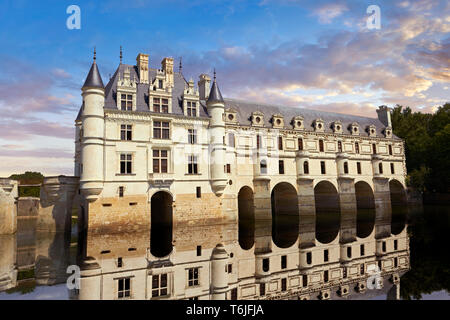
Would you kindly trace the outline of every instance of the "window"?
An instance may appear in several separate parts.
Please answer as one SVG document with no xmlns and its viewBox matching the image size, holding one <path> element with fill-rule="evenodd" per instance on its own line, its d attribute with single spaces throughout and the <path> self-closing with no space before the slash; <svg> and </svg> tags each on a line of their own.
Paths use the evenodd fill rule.
<svg viewBox="0 0 450 320">
<path fill-rule="evenodd" d="M 132 126 L 130 125 L 121 125 L 121 135 L 120 133 L 121 140 L 132 140 Z"/>
<path fill-rule="evenodd" d="M 386 252 L 386 243 L 384 240 L 382 243 L 382 251 L 385 252 Z"/>
<path fill-rule="evenodd" d="M 199 268 L 192 268 L 188 269 L 188 286 L 190 287 L 199 285 Z"/>
<path fill-rule="evenodd" d="M 267 174 L 267 164 L 265 160 L 261 160 L 260 165 L 260 174 Z"/>
<path fill-rule="evenodd" d="M 298 138 L 298 150 L 303 150 L 303 140 L 302 138 Z"/>
<path fill-rule="evenodd" d="M 365 273 L 365 266 L 366 265 L 362 264 L 360 266 L 360 275 L 364 275 Z"/>
<path fill-rule="evenodd" d="M 231 291 L 231 300 L 237 300 L 237 288 L 233 288 Z"/>
<path fill-rule="evenodd" d="M 225 268 L 225 272 L 231 274 L 232 272 L 232 264 L 230 263 L 231 264 L 227 264 Z"/>
<path fill-rule="evenodd" d="M 197 156 L 193 155 L 189 155 L 188 158 L 188 174 L 198 174 L 198 167 L 197 160 Z"/>
<path fill-rule="evenodd" d="M 374 154 L 378 153 L 376 151 L 376 144 L 372 144 L 373 154 Z"/>
<path fill-rule="evenodd" d="M 350 258 L 352 257 L 352 247 L 350 246 L 348 247 L 347 248 L 347 257 Z"/>
<path fill-rule="evenodd" d="M 260 288 L 259 292 L 260 290 L 260 296 L 264 296 L 266 291 L 265 290 L 265 283 L 260 283 L 259 290 Z"/>
<path fill-rule="evenodd" d="M 309 165 L 308 161 L 304 161 L 303 166 L 304 174 L 309 174 Z"/>
<path fill-rule="evenodd" d="M 326 174 L 326 172 L 325 161 L 322 161 L 320 162 L 321 166 L 321 172 L 322 174 Z"/>
<path fill-rule="evenodd" d="M 398 266 L 398 259 L 396 256 L 394 259 L 394 267 L 397 268 Z"/>
<path fill-rule="evenodd" d="M 357 162 L 357 173 L 360 174 L 361 174 L 361 163 L 359 162 Z"/>
<path fill-rule="evenodd" d="M 345 266 L 343 269 L 343 277 L 344 279 L 347 278 L 347 269 Z"/>
<path fill-rule="evenodd" d="M 119 186 L 119 197 L 123 197 L 124 195 L 124 187 L 123 186 Z"/>
<path fill-rule="evenodd" d="M 231 147 L 235 147 L 235 137 L 233 133 L 229 133 L 228 135 L 229 141 L 229 146 Z"/>
<path fill-rule="evenodd" d="M 118 283 L 118 297 L 119 299 L 126 298 L 130 297 L 131 291 L 130 287 L 130 283 L 131 279 L 129 278 L 128 278 L 117 279 Z"/>
<path fill-rule="evenodd" d="M 187 116 L 197 117 L 197 106 L 196 102 L 192 102 L 188 101 L 187 104 Z"/>
<path fill-rule="evenodd" d="M 160 79 L 158 82 L 158 85 L 159 89 L 163 89 L 163 80 Z"/>
<path fill-rule="evenodd" d="M 287 257 L 288 256 L 284 255 L 282 256 L 281 257 L 281 269 L 286 269 L 287 267 Z"/>
<path fill-rule="evenodd" d="M 262 267 L 264 272 L 268 272 L 270 267 L 269 258 L 265 258 L 264 260 L 263 258 L 263 263 Z"/>
<path fill-rule="evenodd" d="M 394 250 L 398 250 L 398 240 L 394 240 Z"/>
<path fill-rule="evenodd" d="M 342 142 L 340 141 L 338 141 L 338 152 L 342 152 Z"/>
<path fill-rule="evenodd" d="M 231 173 L 231 164 L 226 164 L 225 167 L 225 173 Z"/>
<path fill-rule="evenodd" d="M 360 247 L 360 255 L 363 256 L 365 255 L 365 248 L 364 244 L 361 244 Z"/>
<path fill-rule="evenodd" d="M 197 131 L 194 129 L 188 129 L 188 143 L 191 144 L 196 144 L 197 142 Z"/>
<path fill-rule="evenodd" d="M 355 142 L 355 153 L 359 154 L 360 152 L 359 147 L 359 143 L 357 142 Z"/>
<path fill-rule="evenodd" d="M 132 110 L 132 95 L 130 94 L 121 94 L 121 110 L 130 111 Z"/>
<path fill-rule="evenodd" d="M 163 113 L 168 113 L 168 99 L 160 98 L 153 98 L 153 110 L 154 112 Z"/>
<path fill-rule="evenodd" d="M 308 283 L 308 277 L 307 275 L 303 275 L 302 278 L 302 283 L 303 287 L 307 287 Z"/>
<path fill-rule="evenodd" d="M 329 275 L 328 270 L 325 270 L 324 273 L 324 281 L 326 284 L 329 280 Z"/>
<path fill-rule="evenodd" d="M 169 122 L 154 121 L 153 124 L 153 138 L 158 139 L 168 139 L 170 138 L 169 129 Z"/>
<path fill-rule="evenodd" d="M 281 281 L 281 291 L 283 292 L 287 290 L 287 280 L 286 278 L 282 278 Z"/>
<path fill-rule="evenodd" d="M 328 249 L 325 249 L 324 252 L 324 262 L 328 262 L 329 260 L 329 253 Z"/>
<path fill-rule="evenodd" d="M 280 137 L 278 137 L 278 148 L 279 150 L 283 150 L 283 139 L 280 135 Z"/>
<path fill-rule="evenodd" d="M 348 162 L 344 162 L 344 174 L 348 174 L 349 173 L 348 166 Z"/>
<path fill-rule="evenodd" d="M 284 174 L 284 162 L 283 160 L 279 160 L 279 174 Z"/>
<path fill-rule="evenodd" d="M 120 268 L 123 266 L 123 262 L 122 257 L 119 257 L 117 261 L 117 267 Z"/>
<path fill-rule="evenodd" d="M 392 145 L 388 145 L 389 153 L 389 155 L 392 155 Z"/>
<path fill-rule="evenodd" d="M 123 174 L 131 174 L 132 172 L 132 154 L 121 154 L 120 157 L 120 173 Z"/>
<path fill-rule="evenodd" d="M 383 174 L 383 167 L 381 161 L 379 164 L 379 173 L 382 174 Z"/>
<path fill-rule="evenodd" d="M 394 165 L 394 163 L 390 163 L 390 166 L 391 174 L 395 174 Z"/>
<path fill-rule="evenodd" d="M 197 246 L 197 256 L 201 256 L 202 248 L 201 246 Z"/>
<path fill-rule="evenodd" d="M 312 252 L 307 252 L 306 261 L 307 259 L 307 264 L 311 264 L 312 262 Z"/>
<path fill-rule="evenodd" d="M 256 139 L 257 145 L 257 149 L 260 149 L 261 147 L 261 136 L 259 135 L 257 135 L 257 141 Z"/>
<path fill-rule="evenodd" d="M 167 274 L 162 274 L 158 275 L 153 275 L 152 278 L 152 297 L 166 296 L 168 293 L 168 278 Z"/>
<path fill-rule="evenodd" d="M 320 152 L 324 152 L 324 144 L 323 140 L 319 140 L 319 150 Z"/>
<path fill-rule="evenodd" d="M 168 171 L 168 151 L 166 150 L 153 150 L 153 173 L 167 173 Z"/>
<path fill-rule="evenodd" d="M 201 198 L 201 187 L 196 187 L 196 194 L 197 198 Z"/>
<path fill-rule="evenodd" d="M 382 260 L 379 260 L 378 263 L 378 267 L 381 272 L 382 270 Z"/>
</svg>

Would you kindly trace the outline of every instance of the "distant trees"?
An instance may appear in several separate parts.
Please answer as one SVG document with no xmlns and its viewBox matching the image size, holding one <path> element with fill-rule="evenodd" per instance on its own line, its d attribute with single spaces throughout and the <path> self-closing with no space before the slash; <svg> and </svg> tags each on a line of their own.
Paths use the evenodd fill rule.
<svg viewBox="0 0 450 320">
<path fill-rule="evenodd" d="M 39 172 L 34 172 L 28 171 L 22 174 L 13 174 L 8 178 L 19 181 L 19 197 L 40 197 L 40 187 L 36 186 L 37 187 L 21 187 L 20 185 L 40 184 L 43 182 L 44 176 Z"/>
<path fill-rule="evenodd" d="M 408 107 L 397 105 L 391 112 L 391 116 L 394 134 L 405 140 L 405 144 L 406 164 L 408 173 L 407 184 L 423 192 L 442 192 L 446 193 L 450 192 L 450 102 L 438 108 L 437 113 L 431 114 L 418 112 L 414 112 Z"/>
</svg>

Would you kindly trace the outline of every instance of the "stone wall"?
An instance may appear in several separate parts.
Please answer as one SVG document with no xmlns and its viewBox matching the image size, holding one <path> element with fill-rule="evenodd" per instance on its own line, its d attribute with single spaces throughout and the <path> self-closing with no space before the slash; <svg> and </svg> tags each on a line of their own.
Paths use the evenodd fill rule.
<svg viewBox="0 0 450 320">
<path fill-rule="evenodd" d="M 18 182 L 10 179 L 0 178 L 0 234 L 12 234 L 16 232 L 17 228 L 17 209 L 18 187 Z"/>
</svg>

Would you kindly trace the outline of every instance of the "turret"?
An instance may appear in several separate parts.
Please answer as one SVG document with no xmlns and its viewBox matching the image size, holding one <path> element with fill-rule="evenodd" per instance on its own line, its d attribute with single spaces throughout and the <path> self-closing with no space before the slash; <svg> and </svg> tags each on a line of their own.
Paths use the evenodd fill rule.
<svg viewBox="0 0 450 320">
<path fill-rule="evenodd" d="M 225 300 L 228 289 L 228 279 L 226 271 L 226 267 L 228 259 L 228 255 L 223 244 L 219 243 L 214 249 L 212 253 L 211 262 L 211 277 L 212 299 L 215 300 Z"/>
<path fill-rule="evenodd" d="M 80 186 L 81 191 L 88 201 L 93 201 L 97 199 L 103 188 L 103 155 L 104 133 L 104 97 L 105 93 L 103 84 L 96 62 L 96 54 L 94 48 L 94 60 L 82 89 L 83 104 L 82 111 L 81 161 L 82 165 L 81 173 Z"/>
<path fill-rule="evenodd" d="M 225 138 L 225 126 L 224 117 L 225 104 L 216 81 L 215 71 L 214 74 L 214 81 L 210 91 L 209 97 L 207 101 L 207 108 L 210 116 L 209 135 L 211 151 L 210 156 L 210 178 L 213 191 L 217 196 L 221 196 L 227 184 L 227 178 L 224 171 L 226 148 L 224 142 Z"/>
</svg>

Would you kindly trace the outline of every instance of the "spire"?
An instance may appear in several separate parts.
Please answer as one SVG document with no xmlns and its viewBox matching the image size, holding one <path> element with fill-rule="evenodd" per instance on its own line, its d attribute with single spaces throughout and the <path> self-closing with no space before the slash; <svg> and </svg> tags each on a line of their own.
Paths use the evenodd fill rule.
<svg viewBox="0 0 450 320">
<path fill-rule="evenodd" d="M 94 53 L 93 62 L 91 66 L 90 70 L 82 88 L 89 87 L 105 88 L 104 87 L 103 82 L 96 63 L 96 49 L 94 46 Z"/>
<path fill-rule="evenodd" d="M 122 51 L 122 46 L 120 46 L 120 64 L 122 64 L 122 56 L 123 58 Z"/>
<path fill-rule="evenodd" d="M 182 57 L 180 57 L 179 70 L 180 75 L 182 72 Z"/>
<path fill-rule="evenodd" d="M 216 80 L 216 72 L 214 68 L 214 79 L 210 92 L 209 97 L 207 101 L 208 103 L 210 102 L 214 103 L 215 102 L 219 102 L 223 103 L 224 101 L 217 83 Z"/>
</svg>

